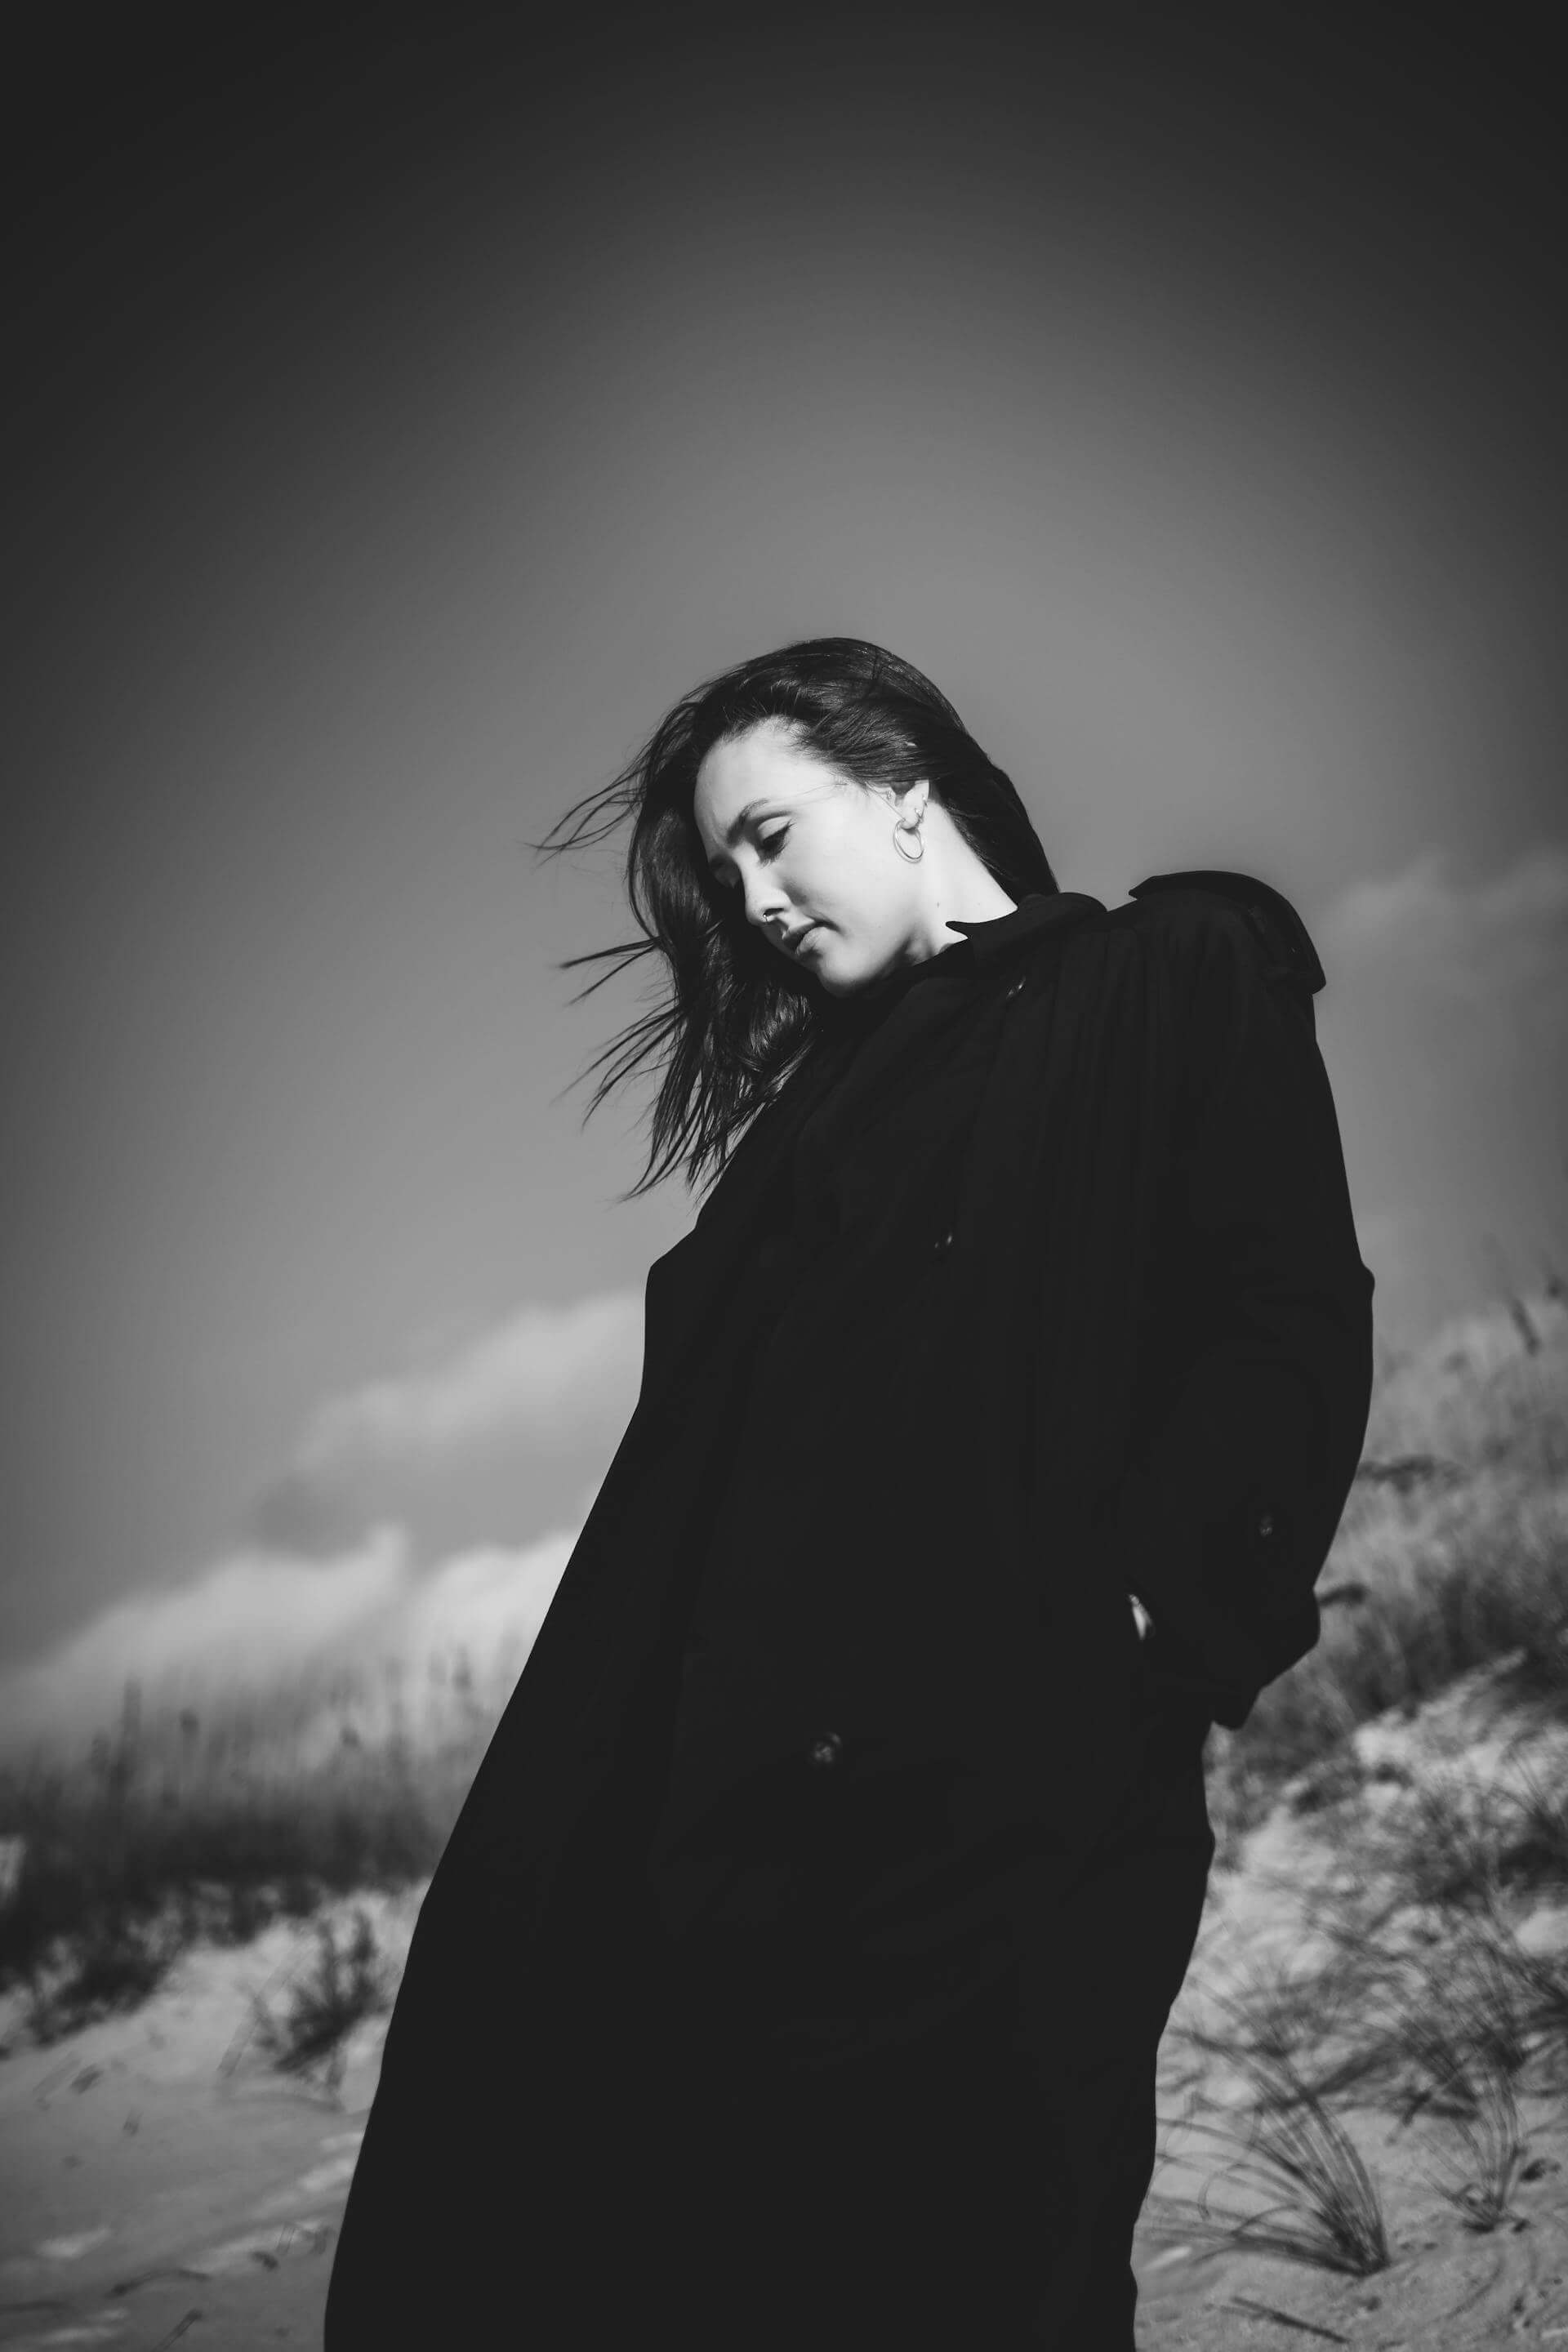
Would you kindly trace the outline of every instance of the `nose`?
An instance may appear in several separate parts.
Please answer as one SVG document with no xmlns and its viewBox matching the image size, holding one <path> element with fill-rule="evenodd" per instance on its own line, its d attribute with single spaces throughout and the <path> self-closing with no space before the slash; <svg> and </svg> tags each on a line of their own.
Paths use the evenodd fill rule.
<svg viewBox="0 0 1568 2352">
<path fill-rule="evenodd" d="M 767 932 L 776 944 L 782 945 L 782 934 L 789 929 L 789 918 L 777 892 L 765 878 L 759 877 L 754 883 L 749 877 L 742 881 L 747 921 Z"/>
</svg>

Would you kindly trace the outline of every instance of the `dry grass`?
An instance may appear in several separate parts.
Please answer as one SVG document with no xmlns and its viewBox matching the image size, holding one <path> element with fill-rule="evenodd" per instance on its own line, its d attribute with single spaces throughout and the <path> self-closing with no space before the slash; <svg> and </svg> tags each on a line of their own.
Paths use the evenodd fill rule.
<svg viewBox="0 0 1568 2352">
<path fill-rule="evenodd" d="M 1354 2109 L 1384 2113 L 1422 2136 L 1421 2177 L 1476 2231 L 1494 2230 L 1513 2217 L 1513 2191 L 1531 2172 L 1517 2105 L 1520 2085 L 1551 2086 L 1562 2076 L 1563 1965 L 1526 1953 L 1506 1920 L 1451 1910 L 1436 1931 L 1417 1902 L 1385 1906 L 1379 1927 L 1363 1901 L 1328 1893 L 1309 1910 L 1310 1935 L 1328 1947 L 1328 1959 L 1307 1970 L 1254 1969 L 1236 1992 L 1208 1998 L 1209 2023 L 1178 2025 L 1175 2035 L 1205 2062 L 1184 2074 L 1190 2099 L 1179 2130 L 1226 2153 L 1200 2199 L 1154 2198 L 1150 2206 L 1157 2233 L 1198 2237 L 1363 2276 L 1388 2264 L 1393 2253 L 1380 2192 L 1343 2120 Z M 1217 2187 L 1245 2194 L 1248 2207 L 1215 2204 Z"/>
<path fill-rule="evenodd" d="M 1186 2131 L 1215 2141 L 1228 2153 L 1198 2199 L 1161 2198 L 1153 2208 L 1156 2234 L 1175 2234 L 1281 2256 L 1362 2278 L 1389 2266 L 1391 2252 L 1380 2190 L 1339 2116 L 1286 2056 L 1267 2056 L 1253 2049 L 1241 2059 L 1257 2095 L 1253 2105 L 1219 2122 L 1187 2117 Z M 1216 2205 L 1213 2191 L 1221 2183 L 1249 2199 L 1246 2209 Z"/>
<path fill-rule="evenodd" d="M 0 1773 L 0 1833 L 19 1840 L 19 1865 L 0 1912 L 0 1985 L 26 1984 L 30 2030 L 52 2040 L 110 2009 L 133 2006 L 154 1988 L 183 1949 L 199 1939 L 247 1943 L 279 1916 L 307 1919 L 332 1895 L 415 1884 L 432 1872 L 505 1702 L 505 1690 L 481 1700 L 461 1659 L 456 1679 L 442 1678 L 446 1706 L 416 1745 L 392 1708 L 392 1734 L 371 1741 L 357 1729 L 374 1695 L 342 1680 L 313 1707 L 299 1694 L 270 1707 L 240 1703 L 202 1717 L 189 1709 L 145 1719 L 132 1702 L 114 1739 L 100 1737 L 77 1763 L 37 1760 Z"/>
<path fill-rule="evenodd" d="M 1201 2200 L 1152 2200 L 1155 2226 L 1353 2272 L 1389 2259 L 1376 2184 L 1356 2154 L 1344 2120 L 1355 2109 L 1380 2116 L 1421 2144 L 1415 2174 L 1474 2231 L 1490 2231 L 1515 2221 L 1515 2190 L 1536 2173 L 1520 2120 L 1522 2094 L 1559 2095 L 1568 2076 L 1568 1949 L 1550 1948 L 1568 1905 L 1568 1852 L 1560 1830 L 1568 1741 L 1552 1708 L 1539 1712 L 1512 1740 L 1479 1750 L 1467 1742 L 1467 1712 L 1456 1706 L 1451 1721 L 1427 1719 L 1399 1769 L 1305 1774 L 1279 1818 L 1302 1821 L 1268 1886 L 1285 1904 L 1270 1928 L 1283 1958 L 1256 1957 L 1226 1984 L 1205 1984 L 1196 1971 L 1172 2023 L 1186 2112 L 1166 2123 L 1229 2152 L 1215 2182 L 1247 2189 L 1255 2210 L 1216 2210 L 1211 2189 Z"/>
<path fill-rule="evenodd" d="M 1426 2171 L 1429 2184 L 1459 2212 L 1467 2227 L 1488 2232 L 1514 2217 L 1511 2196 L 1524 2171 L 1528 2150 L 1522 2138 L 1511 2071 L 1489 2064 L 1477 2074 L 1471 2061 L 1464 2101 L 1455 2119 L 1456 2130 L 1441 2151 L 1442 2169 Z"/>
<path fill-rule="evenodd" d="M 289 1988 L 285 2013 L 279 2019 L 261 1995 L 252 1995 L 252 2036 L 272 2068 L 307 2077 L 317 2075 L 329 2096 L 335 2096 L 345 2070 L 347 2038 L 361 2019 L 390 2010 L 395 1988 L 394 1971 L 378 1948 L 369 1915 L 362 1908 L 354 1912 L 353 1932 L 340 1950 L 329 1923 L 317 1924 L 317 1949 L 312 1970 L 297 1977 Z"/>
</svg>

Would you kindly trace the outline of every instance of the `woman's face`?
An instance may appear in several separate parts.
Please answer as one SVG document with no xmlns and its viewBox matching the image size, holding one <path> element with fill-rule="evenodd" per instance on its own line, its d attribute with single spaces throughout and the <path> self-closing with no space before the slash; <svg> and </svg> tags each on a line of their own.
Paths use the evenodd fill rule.
<svg viewBox="0 0 1568 2352">
<path fill-rule="evenodd" d="M 891 835 L 901 801 L 892 787 L 869 789 L 837 774 L 799 744 L 784 721 L 770 720 L 710 749 L 698 770 L 693 816 L 716 881 L 742 896 L 746 919 L 757 926 L 782 954 L 815 975 L 828 994 L 848 995 L 919 955 L 923 927 L 920 864 L 901 855 Z M 917 792 L 909 814 L 925 798 Z"/>
</svg>

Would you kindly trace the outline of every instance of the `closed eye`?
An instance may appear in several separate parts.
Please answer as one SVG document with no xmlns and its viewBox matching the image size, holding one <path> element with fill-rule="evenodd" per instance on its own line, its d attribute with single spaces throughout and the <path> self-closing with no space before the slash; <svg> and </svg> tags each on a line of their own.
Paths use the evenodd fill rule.
<svg viewBox="0 0 1568 2352">
<path fill-rule="evenodd" d="M 787 822 L 779 826 L 778 831 L 767 835 L 758 835 L 759 848 L 765 853 L 775 852 L 792 829 Z M 726 887 L 734 887 L 737 878 L 728 874 L 721 874 L 716 866 L 712 869 L 717 879 Z"/>
</svg>

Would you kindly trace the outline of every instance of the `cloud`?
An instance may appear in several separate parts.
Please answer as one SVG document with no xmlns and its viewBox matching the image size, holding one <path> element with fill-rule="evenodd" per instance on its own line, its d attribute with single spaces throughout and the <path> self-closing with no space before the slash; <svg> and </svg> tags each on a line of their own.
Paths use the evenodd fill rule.
<svg viewBox="0 0 1568 2352">
<path fill-rule="evenodd" d="M 1452 877 L 1450 854 L 1439 845 L 1424 848 L 1403 870 L 1385 879 L 1366 879 L 1351 884 L 1314 926 L 1325 956 L 1398 967 L 1445 1001 L 1485 1009 L 1502 1000 L 1529 1003 L 1553 1013 L 1568 1012 L 1568 845 L 1548 842 L 1527 851 L 1489 879 L 1457 880 Z"/>
<path fill-rule="evenodd" d="M 441 1457 L 505 1433 L 552 1443 L 603 1426 L 608 1405 L 634 1400 L 643 1356 L 643 1301 L 638 1292 L 597 1293 L 560 1307 L 530 1306 L 423 1370 L 379 1380 L 330 1400 L 313 1416 L 300 1447 L 296 1468 L 309 1478 L 387 1459 L 408 1462 Z"/>
<path fill-rule="evenodd" d="M 556 1478 L 634 1403 L 642 1362 L 643 1306 L 638 1292 L 596 1293 L 563 1307 L 527 1307 L 436 1360 L 332 1397 L 312 1415 L 290 1465 L 250 1508 L 243 1533 L 188 1582 L 125 1595 L 39 1657 L 0 1674 L 0 1748 L 70 1743 L 120 1721 L 127 1682 L 137 1683 L 144 1715 L 243 1693 L 271 1702 L 270 1716 L 298 1724 L 335 1678 L 366 1685 L 391 1666 L 421 1676 L 435 1659 L 466 1654 L 477 1692 L 490 1700 L 523 1664 L 600 1483 L 577 1477 L 552 1503 L 553 1522 L 526 1543 L 497 1538 L 495 1523 L 432 1533 L 418 1507 L 445 1484 L 479 1488 L 478 1516 L 494 1505 L 477 1449 L 502 1435 L 548 1451 Z M 509 1496 L 507 1517 L 527 1505 L 527 1496 Z"/>
<path fill-rule="evenodd" d="M 480 1546 L 454 1554 L 428 1570 L 416 1568 L 405 1529 L 384 1525 L 330 1562 L 311 1561 L 252 1549 L 228 1554 L 183 1587 L 121 1598 L 38 1659 L 0 1676 L 0 1716 L 5 1748 L 70 1744 L 119 1722 L 128 1680 L 139 1685 L 144 1715 L 242 1695 L 284 1704 L 273 1710 L 297 1726 L 312 1698 L 323 1699 L 334 1679 L 374 1686 L 390 1665 L 419 1676 L 436 1658 L 467 1653 L 478 1688 L 489 1693 L 521 1669 L 576 1541 L 577 1529 L 552 1528 L 526 1547 Z"/>
<path fill-rule="evenodd" d="M 423 1576 L 406 1595 L 390 1629 L 392 1654 L 415 1668 L 429 1658 L 461 1648 L 480 1664 L 531 1643 L 544 1617 L 575 1540 L 575 1531 L 555 1530 L 522 1549 L 484 1545 L 457 1553 Z"/>
</svg>

